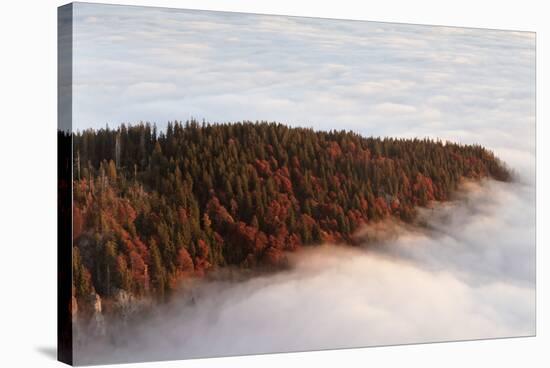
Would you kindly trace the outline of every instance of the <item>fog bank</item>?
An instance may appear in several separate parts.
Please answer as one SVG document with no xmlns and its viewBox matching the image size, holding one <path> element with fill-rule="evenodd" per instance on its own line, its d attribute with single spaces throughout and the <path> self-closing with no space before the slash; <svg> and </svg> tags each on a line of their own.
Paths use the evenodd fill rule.
<svg viewBox="0 0 550 368">
<path fill-rule="evenodd" d="M 400 225 L 395 236 L 380 243 L 359 248 L 328 245 L 307 249 L 292 256 L 292 270 L 254 278 L 239 283 L 221 282 L 206 283 L 178 298 L 172 304 L 159 308 L 157 316 L 143 322 L 117 337 L 126 339 L 126 344 L 99 343 L 79 349 L 75 353 L 77 364 L 167 359 L 369 346 L 531 335 L 535 333 L 535 239 L 534 188 L 525 185 L 487 182 L 482 185 L 470 183 L 457 200 L 420 214 L 427 224 L 427 228 L 407 228 Z"/>
</svg>

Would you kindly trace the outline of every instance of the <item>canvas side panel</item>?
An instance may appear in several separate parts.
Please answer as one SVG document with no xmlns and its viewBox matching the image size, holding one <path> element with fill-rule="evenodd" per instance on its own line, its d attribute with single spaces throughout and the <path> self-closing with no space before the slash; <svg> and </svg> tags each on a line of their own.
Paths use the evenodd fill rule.
<svg viewBox="0 0 550 368">
<path fill-rule="evenodd" d="M 57 135 L 58 163 L 58 240 L 57 261 L 58 279 L 57 300 L 58 304 L 57 311 L 58 360 L 72 365 L 73 361 L 72 297 L 72 166 L 72 69 L 73 37 L 73 5 L 69 4 L 58 8 L 58 131 Z"/>
</svg>

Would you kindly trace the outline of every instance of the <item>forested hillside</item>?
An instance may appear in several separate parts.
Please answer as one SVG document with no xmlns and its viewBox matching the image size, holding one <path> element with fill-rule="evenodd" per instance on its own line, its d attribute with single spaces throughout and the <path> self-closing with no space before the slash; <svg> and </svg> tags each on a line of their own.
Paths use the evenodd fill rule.
<svg viewBox="0 0 550 368">
<path fill-rule="evenodd" d="M 88 130 L 74 134 L 74 208 L 73 243 L 74 289 L 78 300 L 94 291 L 106 298 L 121 288 L 134 296 L 152 295 L 163 300 L 185 278 L 203 275 L 211 269 L 232 265 L 244 268 L 277 267 L 285 263 L 285 252 L 306 245 L 333 242 L 354 243 L 354 232 L 363 225 L 392 216 L 408 222 L 415 218 L 415 207 L 447 200 L 463 177 L 477 179 L 488 176 L 497 180 L 510 181 L 510 173 L 491 152 L 478 145 L 462 145 L 424 139 L 365 138 L 355 133 L 341 131 L 323 132 L 271 123 L 201 124 L 190 122 L 170 124 L 161 134 L 151 125 L 122 126 L 117 129 Z"/>
</svg>

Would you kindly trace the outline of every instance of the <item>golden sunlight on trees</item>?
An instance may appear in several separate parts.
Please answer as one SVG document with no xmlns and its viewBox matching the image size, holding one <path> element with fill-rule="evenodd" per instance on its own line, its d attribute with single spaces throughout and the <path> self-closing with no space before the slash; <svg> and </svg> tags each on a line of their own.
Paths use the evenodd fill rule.
<svg viewBox="0 0 550 368">
<path fill-rule="evenodd" d="M 342 131 L 319 132 L 272 123 L 201 124 L 193 121 L 184 124 L 170 123 L 165 132 L 158 133 L 154 126 L 143 124 L 112 129 L 88 130 L 74 135 L 75 165 L 79 174 L 74 179 L 73 279 L 76 297 L 81 299 L 94 291 L 106 298 L 122 289 L 135 296 L 152 295 L 164 300 L 185 278 L 202 276 L 210 270 L 231 265 L 243 268 L 284 266 L 285 253 L 306 245 L 326 242 L 354 244 L 354 234 L 361 226 L 390 217 L 409 222 L 415 219 L 415 208 L 436 201 L 447 200 L 463 178 L 479 179 L 485 177 L 506 181 L 511 180 L 510 172 L 492 153 L 477 145 L 463 145 L 423 139 L 364 138 L 355 133 Z"/>
</svg>

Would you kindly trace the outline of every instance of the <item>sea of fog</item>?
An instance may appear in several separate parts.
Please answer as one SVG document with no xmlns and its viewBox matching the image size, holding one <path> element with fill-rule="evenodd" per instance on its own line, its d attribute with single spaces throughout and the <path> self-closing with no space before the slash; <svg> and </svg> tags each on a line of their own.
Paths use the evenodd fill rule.
<svg viewBox="0 0 550 368">
<path fill-rule="evenodd" d="M 395 223 L 386 223 L 365 229 L 366 235 L 379 240 L 362 247 L 327 245 L 309 248 L 292 255 L 289 270 L 236 282 L 207 282 L 184 294 L 165 306 L 159 307 L 155 315 L 133 326 L 130 332 L 119 332 L 115 339 L 124 343 L 98 342 L 79 347 L 74 354 L 77 364 L 125 362 L 258 353 L 311 350 L 533 335 L 535 331 L 535 194 L 533 186 L 526 183 L 504 183 L 486 181 L 480 184 L 467 183 L 454 200 L 419 213 L 424 226 L 410 227 Z"/>
</svg>

